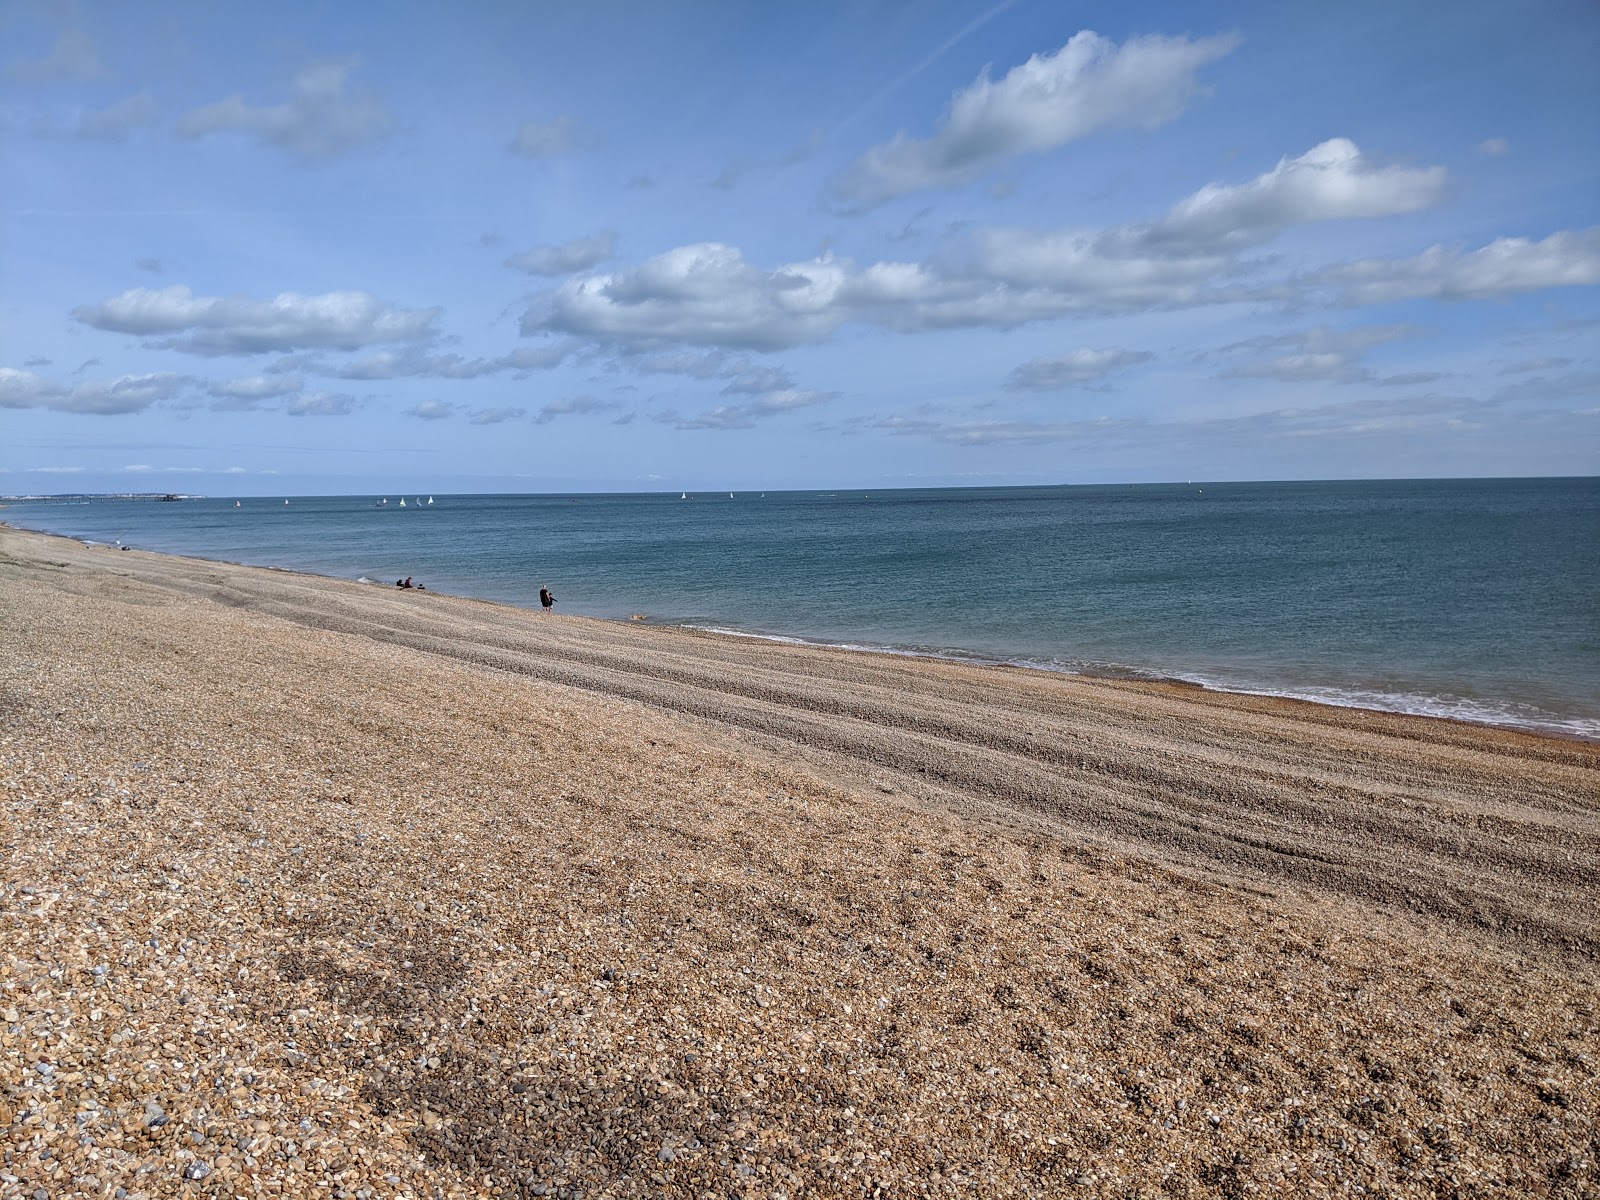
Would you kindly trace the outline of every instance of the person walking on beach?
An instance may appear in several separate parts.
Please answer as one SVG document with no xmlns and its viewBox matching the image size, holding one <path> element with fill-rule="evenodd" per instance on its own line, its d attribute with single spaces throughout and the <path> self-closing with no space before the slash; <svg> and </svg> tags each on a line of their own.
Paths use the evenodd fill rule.
<svg viewBox="0 0 1600 1200">
<path fill-rule="evenodd" d="M 543 613 L 550 614 L 556 599 L 546 586 L 541 586 L 539 593 L 539 598 Z"/>
</svg>

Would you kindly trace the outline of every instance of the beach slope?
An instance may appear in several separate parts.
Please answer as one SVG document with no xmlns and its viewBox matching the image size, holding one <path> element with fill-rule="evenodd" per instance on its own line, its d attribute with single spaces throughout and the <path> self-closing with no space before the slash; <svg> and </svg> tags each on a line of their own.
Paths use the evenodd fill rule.
<svg viewBox="0 0 1600 1200">
<path fill-rule="evenodd" d="M 106 548 L 0 528 L 0 1187 L 5 1195 L 657 1196 L 1080 1195 L 1594 1195 L 1600 856 L 1600 747 L 1458 724 L 1203 691 L 792 646 L 540 614 L 475 601 Z"/>
</svg>

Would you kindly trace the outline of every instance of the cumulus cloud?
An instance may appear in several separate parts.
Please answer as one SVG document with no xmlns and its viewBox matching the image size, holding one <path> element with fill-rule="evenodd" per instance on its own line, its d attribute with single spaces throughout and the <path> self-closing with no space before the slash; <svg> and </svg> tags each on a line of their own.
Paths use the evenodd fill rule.
<svg viewBox="0 0 1600 1200">
<path fill-rule="evenodd" d="M 930 187 L 948 187 L 968 182 L 995 164 L 1019 154 L 1044 151 L 1101 130 L 1132 126 L 1154 128 L 1176 118 L 1200 89 L 1195 74 L 1198 69 L 1230 52 L 1239 42 L 1232 35 L 1195 39 L 1154 36 L 1135 37 L 1120 45 L 1091 31 L 1082 31 L 1052 55 L 1035 55 L 995 83 L 986 69 L 973 84 L 955 95 L 935 135 L 925 140 L 901 135 L 869 150 L 832 185 L 834 198 L 853 211 L 867 210 L 895 196 Z"/>
<path fill-rule="evenodd" d="M 428 400 L 404 410 L 405 415 L 428 421 L 433 421 L 449 418 L 457 413 L 457 404 L 438 400 Z"/>
<path fill-rule="evenodd" d="M 545 404 L 534 419 L 537 424 L 548 424 L 558 416 L 591 414 L 614 410 L 619 406 L 614 402 L 601 400 L 586 394 L 570 398 L 552 401 Z"/>
<path fill-rule="evenodd" d="M 615 252 L 617 237 L 614 232 L 604 232 L 556 245 L 540 246 L 507 258 L 504 265 L 536 275 L 549 276 L 565 275 L 591 268 L 612 257 Z"/>
<path fill-rule="evenodd" d="M 1589 286 L 1600 283 L 1600 225 L 1577 231 L 1558 231 L 1539 241 L 1523 238 L 1501 238 L 1473 252 L 1437 245 L 1409 259 L 1370 259 L 1321 271 L 1306 281 L 1313 287 L 1331 289 L 1337 302 L 1345 304 L 1373 304 L 1424 297 L 1447 301 L 1501 296 L 1552 287 Z"/>
<path fill-rule="evenodd" d="M 319 392 L 306 392 L 289 399 L 283 409 L 289 416 L 343 416 L 352 412 L 360 405 L 354 396 Z"/>
<path fill-rule="evenodd" d="M 355 350 L 376 344 L 425 341 L 434 337 L 439 308 L 401 309 L 384 305 L 367 292 L 337 291 L 311 297 L 285 291 L 267 302 L 241 298 L 195 297 L 187 286 L 175 285 L 160 289 L 133 288 L 102 303 L 73 309 L 76 319 L 95 328 L 150 338 L 172 334 L 155 342 L 158 346 L 196 355 L 215 356 L 278 353 L 307 348 Z"/>
<path fill-rule="evenodd" d="M 1387 342 L 1415 336 L 1421 331 L 1409 326 L 1393 325 L 1341 330 L 1322 328 L 1281 335 L 1259 337 L 1224 347 L 1223 352 L 1247 351 L 1255 353 L 1268 352 L 1268 356 L 1233 366 L 1223 372 L 1223 377 L 1267 379 L 1283 382 L 1327 382 L 1344 383 L 1379 382 L 1399 384 L 1429 381 L 1438 377 L 1430 373 L 1409 378 L 1393 377 L 1381 380 L 1362 361 L 1363 354 L 1372 347 Z"/>
<path fill-rule="evenodd" d="M 214 397 L 257 400 L 277 397 L 300 391 L 303 383 L 298 375 L 265 376 L 258 375 L 211 383 L 208 390 Z"/>
<path fill-rule="evenodd" d="M 258 375 L 211 383 L 206 390 L 214 399 L 210 407 L 215 411 L 258 411 L 269 401 L 299 393 L 304 383 L 299 375 Z"/>
<path fill-rule="evenodd" d="M 514 153 L 529 158 L 542 158 L 561 154 L 577 148 L 579 141 L 579 128 L 575 120 L 567 115 L 545 122 L 524 121 L 508 148 Z"/>
<path fill-rule="evenodd" d="M 863 266 L 831 254 L 769 268 L 748 261 L 737 247 L 720 243 L 684 245 L 633 266 L 575 276 L 533 301 L 522 317 L 522 333 L 562 332 L 603 347 L 637 370 L 675 371 L 703 378 L 725 377 L 727 356 L 741 351 L 774 351 L 827 340 L 846 321 L 910 331 L 975 327 L 1004 328 L 1075 314 L 1103 315 L 1246 302 L 1361 304 L 1415 296 L 1468 297 L 1600 282 L 1600 230 L 1557 233 L 1538 243 L 1508 238 L 1472 253 L 1437 248 L 1413 259 L 1348 264 L 1295 276 L 1248 252 L 1294 224 L 1406 214 L 1438 202 L 1447 177 L 1441 167 L 1377 166 L 1347 139 L 1332 139 L 1240 185 L 1208 184 L 1154 220 L 1097 228 L 1038 229 L 985 227 L 962 232 L 927 261 L 880 261 Z"/>
<path fill-rule="evenodd" d="M 1434 206 L 1443 196 L 1448 175 L 1444 167 L 1375 166 L 1350 139 L 1331 138 L 1296 158 L 1282 158 L 1275 168 L 1242 185 L 1209 184 L 1181 202 L 1147 231 L 1152 244 L 1173 241 L 1211 245 L 1244 243 L 1262 239 L 1291 224 L 1407 214 Z"/>
<path fill-rule="evenodd" d="M 372 94 L 346 94 L 345 81 L 354 64 L 349 61 L 323 61 L 310 63 L 293 78 L 288 104 L 259 106 L 249 105 L 237 94 L 184 115 L 177 124 L 176 131 L 182 137 L 197 138 L 219 133 L 237 132 L 251 135 L 282 150 L 308 158 L 330 158 L 382 137 L 389 131 L 392 121 L 384 104 Z"/>
<path fill-rule="evenodd" d="M 87 80 L 104 75 L 105 71 L 97 49 L 87 36 L 77 29 L 62 32 L 48 55 L 38 60 L 15 60 L 6 68 L 9 78 L 21 83 L 37 84 L 66 79 Z"/>
<path fill-rule="evenodd" d="M 124 375 L 112 380 L 86 381 L 69 388 L 46 380 L 32 372 L 0 367 L 0 408 L 39 408 L 63 412 L 97 415 L 120 415 L 144 411 L 157 403 L 175 399 L 194 383 L 190 377 L 172 373 Z"/>
<path fill-rule="evenodd" d="M 606 342 L 652 339 L 701 345 L 778 349 L 826 338 L 845 316 L 836 302 L 846 274 L 843 266 L 826 257 L 765 271 L 748 262 L 737 248 L 719 243 L 700 243 L 672 249 L 631 269 L 571 279 L 540 301 L 523 318 L 523 332 L 558 331 Z"/>
<path fill-rule="evenodd" d="M 761 420 L 821 404 L 836 398 L 838 393 L 799 389 L 787 389 L 763 395 L 748 402 L 719 406 L 693 417 L 685 417 L 671 411 L 657 414 L 655 420 L 681 430 L 734 430 L 751 428 Z"/>
<path fill-rule="evenodd" d="M 1110 348 L 1106 349 L 1081 348 L 1063 356 L 1030 360 L 1013 369 L 1008 376 L 1007 389 L 1017 391 L 1055 391 L 1073 387 L 1088 387 L 1098 384 L 1114 371 L 1149 360 L 1154 356 L 1150 353 Z"/>
</svg>

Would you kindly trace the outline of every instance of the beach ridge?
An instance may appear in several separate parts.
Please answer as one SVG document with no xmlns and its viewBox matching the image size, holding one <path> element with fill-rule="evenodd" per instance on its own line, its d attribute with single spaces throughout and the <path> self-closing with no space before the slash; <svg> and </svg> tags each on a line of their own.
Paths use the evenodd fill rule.
<svg viewBox="0 0 1600 1200">
<path fill-rule="evenodd" d="M 0 815 L 6 1185 L 20 1195 L 186 1194 L 565 1195 L 1129 1195 L 1336 1195 L 1355 1185 L 1393 1195 L 1582 1195 L 1595 1189 L 1600 747 L 1523 733 L 1190 688 L 850 652 L 543 614 L 488 603 L 108 548 L 0 528 Z"/>
</svg>

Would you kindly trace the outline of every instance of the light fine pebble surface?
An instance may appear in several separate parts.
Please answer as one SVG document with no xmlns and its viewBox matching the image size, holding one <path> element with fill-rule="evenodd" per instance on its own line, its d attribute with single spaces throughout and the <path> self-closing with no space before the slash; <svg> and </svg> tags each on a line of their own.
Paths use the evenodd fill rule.
<svg viewBox="0 0 1600 1200">
<path fill-rule="evenodd" d="M 0 529 L 0 1198 L 516 1197 L 1599 1196 L 1600 747 L 1452 723 L 1134 683 L 755 642 L 108 548 Z"/>
</svg>

